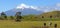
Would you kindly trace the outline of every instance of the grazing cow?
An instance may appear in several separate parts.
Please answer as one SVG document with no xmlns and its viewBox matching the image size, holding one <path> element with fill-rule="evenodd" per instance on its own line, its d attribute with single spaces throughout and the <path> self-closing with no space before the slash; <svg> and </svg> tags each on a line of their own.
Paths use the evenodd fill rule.
<svg viewBox="0 0 60 28">
<path fill-rule="evenodd" d="M 52 26 L 52 22 L 51 23 L 50 21 L 49 26 Z"/>
<path fill-rule="evenodd" d="M 46 23 L 44 23 L 44 26 L 46 26 Z"/>
<path fill-rule="evenodd" d="M 57 28 L 57 24 L 56 25 L 55 23 L 54 28 Z"/>
<path fill-rule="evenodd" d="M 49 28 L 48 25 L 47 27 L 45 22 L 44 25 L 42 28 Z"/>
</svg>

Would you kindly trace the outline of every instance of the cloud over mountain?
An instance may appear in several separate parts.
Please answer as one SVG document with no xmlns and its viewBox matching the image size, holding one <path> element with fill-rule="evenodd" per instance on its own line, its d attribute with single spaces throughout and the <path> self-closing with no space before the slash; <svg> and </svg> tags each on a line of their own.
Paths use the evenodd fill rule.
<svg viewBox="0 0 60 28">
<path fill-rule="evenodd" d="M 37 10 L 39 9 L 37 6 L 27 5 L 23 3 L 19 5 L 15 8 L 19 9 L 30 8 Z"/>
<path fill-rule="evenodd" d="M 23 3 L 19 5 L 15 8 L 19 9 L 23 9 L 22 10 L 25 8 L 30 8 L 34 9 L 38 11 L 49 12 L 53 11 L 60 10 L 59 8 L 57 8 L 60 6 L 60 3 L 57 3 L 56 6 L 58 6 L 58 7 L 54 7 L 44 6 L 41 7 L 40 5 L 39 7 L 37 6 L 27 5 Z"/>
</svg>

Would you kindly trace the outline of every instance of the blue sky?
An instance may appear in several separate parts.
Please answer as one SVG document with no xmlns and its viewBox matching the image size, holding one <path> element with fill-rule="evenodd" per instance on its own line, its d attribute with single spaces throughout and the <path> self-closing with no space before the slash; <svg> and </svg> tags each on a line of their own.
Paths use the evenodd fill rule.
<svg viewBox="0 0 60 28">
<path fill-rule="evenodd" d="M 57 2 L 59 4 L 58 7 L 60 4 L 60 0 L 0 0 L 0 12 L 5 11 L 7 11 L 14 8 L 20 4 L 23 3 L 28 5 L 39 6 L 48 6 L 53 7 L 51 6 L 56 6 Z"/>
</svg>

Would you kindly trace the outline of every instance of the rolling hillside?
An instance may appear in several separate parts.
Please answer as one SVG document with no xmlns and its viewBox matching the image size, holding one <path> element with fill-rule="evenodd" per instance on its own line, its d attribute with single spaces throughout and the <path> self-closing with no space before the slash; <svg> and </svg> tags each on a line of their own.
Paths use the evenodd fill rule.
<svg viewBox="0 0 60 28">
<path fill-rule="evenodd" d="M 59 18 L 60 16 L 60 11 L 54 11 L 50 12 L 44 13 L 40 15 L 37 16 L 40 18 L 44 17 L 45 18 L 51 18 L 49 17 L 55 18 Z"/>
<path fill-rule="evenodd" d="M 60 19 L 60 11 L 51 11 L 53 12 L 49 12 L 38 15 L 27 15 L 23 16 L 24 19 L 22 20 L 26 20 L 27 22 L 27 20 L 34 21 L 51 21 L 49 20 L 56 21 L 60 21 L 59 17 Z"/>
</svg>

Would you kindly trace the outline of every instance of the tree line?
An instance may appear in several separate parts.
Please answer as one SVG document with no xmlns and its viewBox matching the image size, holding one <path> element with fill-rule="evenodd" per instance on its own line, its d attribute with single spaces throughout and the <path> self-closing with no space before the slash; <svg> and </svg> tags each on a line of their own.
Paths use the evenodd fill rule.
<svg viewBox="0 0 60 28">
<path fill-rule="evenodd" d="M 16 16 L 15 21 L 21 21 L 22 18 L 21 13 L 22 12 L 16 12 L 15 16 L 15 18 Z M 3 13 L 2 11 L 0 18 L 0 20 L 8 20 L 7 16 L 8 17 L 4 12 Z M 9 17 L 12 19 L 14 19 L 14 17 L 12 16 Z"/>
</svg>

